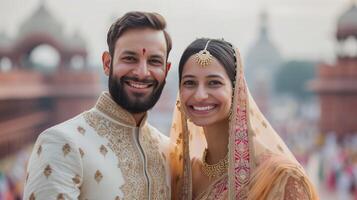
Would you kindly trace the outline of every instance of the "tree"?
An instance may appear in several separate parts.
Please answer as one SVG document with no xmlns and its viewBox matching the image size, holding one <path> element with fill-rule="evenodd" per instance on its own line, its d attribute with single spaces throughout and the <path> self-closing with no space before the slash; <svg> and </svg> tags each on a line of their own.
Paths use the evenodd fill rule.
<svg viewBox="0 0 357 200">
<path fill-rule="evenodd" d="M 290 61 L 285 63 L 277 70 L 274 83 L 276 92 L 282 94 L 289 94 L 293 96 L 301 101 L 304 101 L 311 97 L 312 93 L 308 90 L 306 86 L 309 81 L 313 79 L 315 75 L 315 71 L 314 69 L 315 63 L 306 61 Z"/>
</svg>

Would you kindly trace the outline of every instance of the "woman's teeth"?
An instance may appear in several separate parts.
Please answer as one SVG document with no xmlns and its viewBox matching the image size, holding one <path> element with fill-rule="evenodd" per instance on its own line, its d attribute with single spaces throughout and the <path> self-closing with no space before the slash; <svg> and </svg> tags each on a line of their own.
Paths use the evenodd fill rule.
<svg viewBox="0 0 357 200">
<path fill-rule="evenodd" d="M 214 108 L 214 106 L 210 105 L 212 106 L 207 106 L 201 107 L 197 106 L 193 106 L 193 109 L 199 111 L 206 111 L 210 110 Z"/>
</svg>

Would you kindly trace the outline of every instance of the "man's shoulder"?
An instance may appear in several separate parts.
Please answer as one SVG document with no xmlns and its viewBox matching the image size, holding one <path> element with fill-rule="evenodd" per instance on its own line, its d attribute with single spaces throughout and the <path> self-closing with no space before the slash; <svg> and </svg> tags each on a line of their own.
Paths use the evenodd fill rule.
<svg viewBox="0 0 357 200">
<path fill-rule="evenodd" d="M 74 140 L 77 134 L 71 134 L 74 132 L 78 132 L 80 133 L 84 131 L 84 126 L 86 126 L 86 124 L 85 120 L 83 116 L 85 112 L 83 112 L 72 118 L 60 123 L 53 126 L 49 128 L 44 131 L 39 135 L 38 140 L 49 138 L 53 137 L 58 139 L 61 138 L 64 140 Z"/>
</svg>

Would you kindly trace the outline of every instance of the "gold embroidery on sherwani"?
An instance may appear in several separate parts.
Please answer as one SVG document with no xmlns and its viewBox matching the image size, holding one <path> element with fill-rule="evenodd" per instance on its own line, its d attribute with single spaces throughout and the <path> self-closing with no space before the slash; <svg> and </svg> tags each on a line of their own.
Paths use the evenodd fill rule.
<svg viewBox="0 0 357 200">
<path fill-rule="evenodd" d="M 49 175 L 50 176 L 52 172 L 52 169 L 50 165 L 47 165 L 44 170 L 44 172 L 43 172 L 46 177 L 47 179 Z"/>
<path fill-rule="evenodd" d="M 100 96 L 98 101 L 97 102 L 95 107 L 99 110 L 107 115 L 113 119 L 118 121 L 124 124 L 127 124 L 132 126 L 136 126 L 136 123 L 134 118 L 127 112 L 121 108 L 111 99 L 110 94 L 106 93 L 105 94 Z"/>
<path fill-rule="evenodd" d="M 103 145 L 101 145 L 100 148 L 100 152 L 104 157 L 106 155 L 108 151 L 106 147 Z"/>
<path fill-rule="evenodd" d="M 80 183 L 80 177 L 77 173 L 72 179 L 73 183 L 77 185 L 78 184 Z"/>
<path fill-rule="evenodd" d="M 61 193 L 57 195 L 57 200 L 65 200 L 64 195 L 65 194 Z"/>
<path fill-rule="evenodd" d="M 134 143 L 133 139 L 132 130 L 119 124 L 112 122 L 105 118 L 101 115 L 97 113 L 92 112 L 88 112 L 83 115 L 90 126 L 94 128 L 98 135 L 107 138 L 109 142 L 107 146 L 115 153 L 118 159 L 118 167 L 122 172 L 125 183 L 120 187 L 124 194 L 124 200 L 137 199 L 147 199 L 147 187 L 143 170 L 144 166 L 138 150 Z"/>
<path fill-rule="evenodd" d="M 65 157 L 69 152 L 70 154 L 71 149 L 70 145 L 67 143 L 62 147 L 62 150 L 64 154 Z"/>
<path fill-rule="evenodd" d="M 35 196 L 33 192 L 32 192 L 29 198 L 29 200 L 35 200 Z"/>
<path fill-rule="evenodd" d="M 85 113 L 84 117 L 87 123 L 101 136 L 107 138 L 109 142 L 105 146 L 110 148 L 114 152 L 118 159 L 118 167 L 121 171 L 124 179 L 124 184 L 120 188 L 124 195 L 122 199 L 126 200 L 135 199 L 147 199 L 148 192 L 149 192 L 152 199 L 169 199 L 169 189 L 166 183 L 166 171 L 164 167 L 164 163 L 158 148 L 159 146 L 157 138 L 153 139 L 147 127 L 142 128 L 142 133 L 140 133 L 140 137 L 145 136 L 142 138 L 141 145 L 145 153 L 147 164 L 147 168 L 150 184 L 150 191 L 148 189 L 147 183 L 144 172 L 144 163 L 139 148 L 134 140 L 133 127 L 137 125 L 132 115 L 125 110 L 121 108 L 113 101 L 108 93 L 106 93 L 100 97 L 95 107 L 97 109 L 106 115 L 119 123 L 109 120 L 100 113 L 91 111 Z M 125 126 L 120 124 L 125 124 Z"/>
<path fill-rule="evenodd" d="M 42 146 L 40 144 L 37 150 L 38 157 L 39 155 L 40 157 L 40 155 L 42 151 Z"/>
<path fill-rule="evenodd" d="M 84 154 L 84 151 L 80 148 L 79 147 L 79 152 L 82 158 L 83 158 Z"/>
<path fill-rule="evenodd" d="M 169 199 L 169 189 L 167 185 L 166 184 L 166 174 L 163 160 L 160 153 L 159 148 L 159 143 L 158 139 L 153 137 L 149 131 L 148 131 L 144 133 L 146 134 L 142 134 L 142 145 L 145 150 L 146 150 L 147 162 L 147 166 L 149 177 L 151 177 L 151 183 L 152 199 Z"/>
<path fill-rule="evenodd" d="M 94 178 L 98 184 L 100 181 L 101 181 L 103 177 L 102 173 L 98 170 L 97 170 L 94 176 Z"/>
<path fill-rule="evenodd" d="M 77 127 L 77 131 L 83 135 L 84 135 L 86 131 L 83 127 L 79 126 Z"/>
</svg>

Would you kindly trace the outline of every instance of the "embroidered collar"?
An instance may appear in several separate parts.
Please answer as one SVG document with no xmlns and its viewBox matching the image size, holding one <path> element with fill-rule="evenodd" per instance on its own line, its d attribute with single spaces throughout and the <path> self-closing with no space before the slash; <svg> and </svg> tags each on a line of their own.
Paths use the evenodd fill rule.
<svg viewBox="0 0 357 200">
<path fill-rule="evenodd" d="M 136 122 L 134 118 L 131 113 L 121 107 L 114 101 L 109 93 L 110 92 L 103 92 L 100 96 L 96 103 L 95 108 L 107 115 L 116 121 L 120 122 L 121 123 L 126 124 L 130 126 L 136 126 Z M 141 122 L 139 127 L 141 127 L 146 123 L 147 119 L 147 112 Z"/>
</svg>

